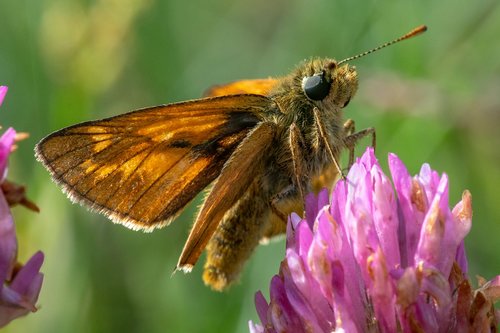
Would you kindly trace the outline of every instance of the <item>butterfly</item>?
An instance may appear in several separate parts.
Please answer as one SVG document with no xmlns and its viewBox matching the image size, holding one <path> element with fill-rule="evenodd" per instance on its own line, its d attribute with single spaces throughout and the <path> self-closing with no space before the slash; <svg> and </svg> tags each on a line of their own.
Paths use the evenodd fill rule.
<svg viewBox="0 0 500 333">
<path fill-rule="evenodd" d="M 207 194 L 179 258 L 177 269 L 190 271 L 204 250 L 208 252 L 203 277 L 206 284 L 217 290 L 225 289 L 238 278 L 243 265 L 259 242 L 285 232 L 288 213 L 304 211 L 303 201 L 306 194 L 332 184 L 342 173 L 338 158 L 343 151 L 349 151 L 349 165 L 353 162 L 355 145 L 361 138 L 371 135 L 375 145 L 375 131 L 372 127 L 356 132 L 353 120 L 344 121 L 343 112 L 359 86 L 356 69 L 347 62 L 425 31 L 426 26 L 420 26 L 403 36 L 369 51 L 341 61 L 316 58 L 304 61 L 288 75 L 280 78 L 246 80 L 215 86 L 207 91 L 204 98 L 145 108 L 105 119 L 85 122 L 59 130 L 42 139 L 35 148 L 36 155 L 70 199 L 105 215 L 114 222 L 135 230 L 151 231 L 168 225 L 197 194 L 208 187 Z"/>
</svg>

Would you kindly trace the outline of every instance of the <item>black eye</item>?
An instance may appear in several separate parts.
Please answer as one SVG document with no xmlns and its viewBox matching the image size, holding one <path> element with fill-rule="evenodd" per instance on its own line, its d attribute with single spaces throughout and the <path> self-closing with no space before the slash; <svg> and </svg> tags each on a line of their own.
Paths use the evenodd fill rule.
<svg viewBox="0 0 500 333">
<path fill-rule="evenodd" d="M 331 83 L 327 81 L 324 75 L 324 72 L 316 74 L 312 75 L 314 76 L 305 77 L 302 82 L 302 87 L 305 94 L 308 98 L 312 100 L 317 101 L 324 99 L 328 94 L 330 90 Z"/>
</svg>

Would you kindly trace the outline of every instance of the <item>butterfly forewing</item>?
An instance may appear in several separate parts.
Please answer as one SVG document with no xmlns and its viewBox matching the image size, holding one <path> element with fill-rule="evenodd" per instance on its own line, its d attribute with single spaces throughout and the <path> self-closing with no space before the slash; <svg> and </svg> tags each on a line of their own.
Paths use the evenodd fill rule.
<svg viewBox="0 0 500 333">
<path fill-rule="evenodd" d="M 225 162 L 251 129 L 259 122 L 259 115 L 269 106 L 269 98 L 255 95 L 236 95 L 204 99 L 143 109 L 107 119 L 79 124 L 56 132 L 43 139 L 36 147 L 37 156 L 50 170 L 55 181 L 61 184 L 69 196 L 75 201 L 89 205 L 93 208 L 104 213 L 116 222 L 122 223 L 131 228 L 150 230 L 165 225 L 199 192 L 218 176 Z"/>
</svg>

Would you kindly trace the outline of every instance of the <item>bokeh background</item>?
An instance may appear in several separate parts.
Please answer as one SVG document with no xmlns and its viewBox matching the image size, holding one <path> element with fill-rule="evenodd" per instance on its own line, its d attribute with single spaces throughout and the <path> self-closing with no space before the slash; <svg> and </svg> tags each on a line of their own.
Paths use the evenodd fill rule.
<svg viewBox="0 0 500 333">
<path fill-rule="evenodd" d="M 39 248 L 46 253 L 45 280 L 39 301 L 40 311 L 10 324 L 4 332 L 247 332 L 247 320 L 256 318 L 252 297 L 259 288 L 267 297 L 270 278 L 276 272 L 284 250 L 283 240 L 259 247 L 246 268 L 240 283 L 225 293 L 211 292 L 201 281 L 201 267 L 196 267 L 192 273 L 171 275 L 200 201 L 193 202 L 171 227 L 148 234 L 128 230 L 69 202 L 50 180 L 48 174 L 33 157 L 33 147 L 38 140 L 56 129 L 82 121 L 114 115 L 141 107 L 196 98 L 210 85 L 239 79 L 285 75 L 302 59 L 313 56 L 348 57 L 400 35 L 420 24 L 427 24 L 430 30 L 424 35 L 355 61 L 360 77 L 359 93 L 346 110 L 346 115 L 356 120 L 358 129 L 375 125 L 378 137 L 377 154 L 386 171 L 388 151 L 397 153 L 406 163 L 411 173 L 417 173 L 423 161 L 449 174 L 451 203 L 457 203 L 464 189 L 472 190 L 474 211 L 473 228 L 466 242 L 472 277 L 477 274 L 490 278 L 500 271 L 500 136 L 498 129 L 500 122 L 500 4 L 497 0 L 465 1 L 410 1 L 254 0 L 250 1 L 70 0 L 5 0 L 0 3 L 0 83 L 10 88 L 0 114 L 0 124 L 31 133 L 11 159 L 9 179 L 27 185 L 29 195 L 43 210 L 37 215 L 20 208 L 14 209 L 20 245 L 19 256 L 24 261 Z"/>
</svg>

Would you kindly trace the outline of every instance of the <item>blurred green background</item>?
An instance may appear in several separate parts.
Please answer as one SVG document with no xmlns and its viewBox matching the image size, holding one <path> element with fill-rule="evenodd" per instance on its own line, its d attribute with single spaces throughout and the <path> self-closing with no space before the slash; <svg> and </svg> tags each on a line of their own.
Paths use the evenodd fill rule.
<svg viewBox="0 0 500 333">
<path fill-rule="evenodd" d="M 38 140 L 54 130 L 82 121 L 114 115 L 140 107 L 196 98 L 210 85 L 240 79 L 285 75 L 300 61 L 311 56 L 348 57 L 405 33 L 419 24 L 427 24 L 430 30 L 424 35 L 355 61 L 360 77 L 360 90 L 346 110 L 346 115 L 356 120 L 358 128 L 376 126 L 378 138 L 377 154 L 386 169 L 387 151 L 395 152 L 405 161 L 411 173 L 417 173 L 423 161 L 450 175 L 450 204 L 455 205 L 464 189 L 472 190 L 474 211 L 473 228 L 466 242 L 472 277 L 477 274 L 490 278 L 500 271 L 500 171 L 500 60 L 500 6 L 498 1 L 347 1 L 317 0 L 305 1 L 275 0 L 232 1 L 86 0 L 5 0 L 0 3 L 0 83 L 10 88 L 0 114 L 0 123 L 32 134 L 11 158 L 9 179 L 28 185 L 29 195 L 43 210 L 37 215 L 20 208 L 14 208 L 20 246 L 19 256 L 24 262 L 37 248 L 46 252 L 45 281 L 39 301 L 40 311 L 10 324 L 4 332 L 247 332 L 247 320 L 256 318 L 252 297 L 259 288 L 267 297 L 270 277 L 276 272 L 284 250 L 284 241 L 260 247 L 247 265 L 240 283 L 225 293 L 214 293 L 202 284 L 200 266 L 191 273 L 171 275 L 199 202 L 191 204 L 173 225 L 150 234 L 131 231 L 71 203 L 50 180 L 48 174 L 33 157 L 33 147 Z"/>
</svg>

